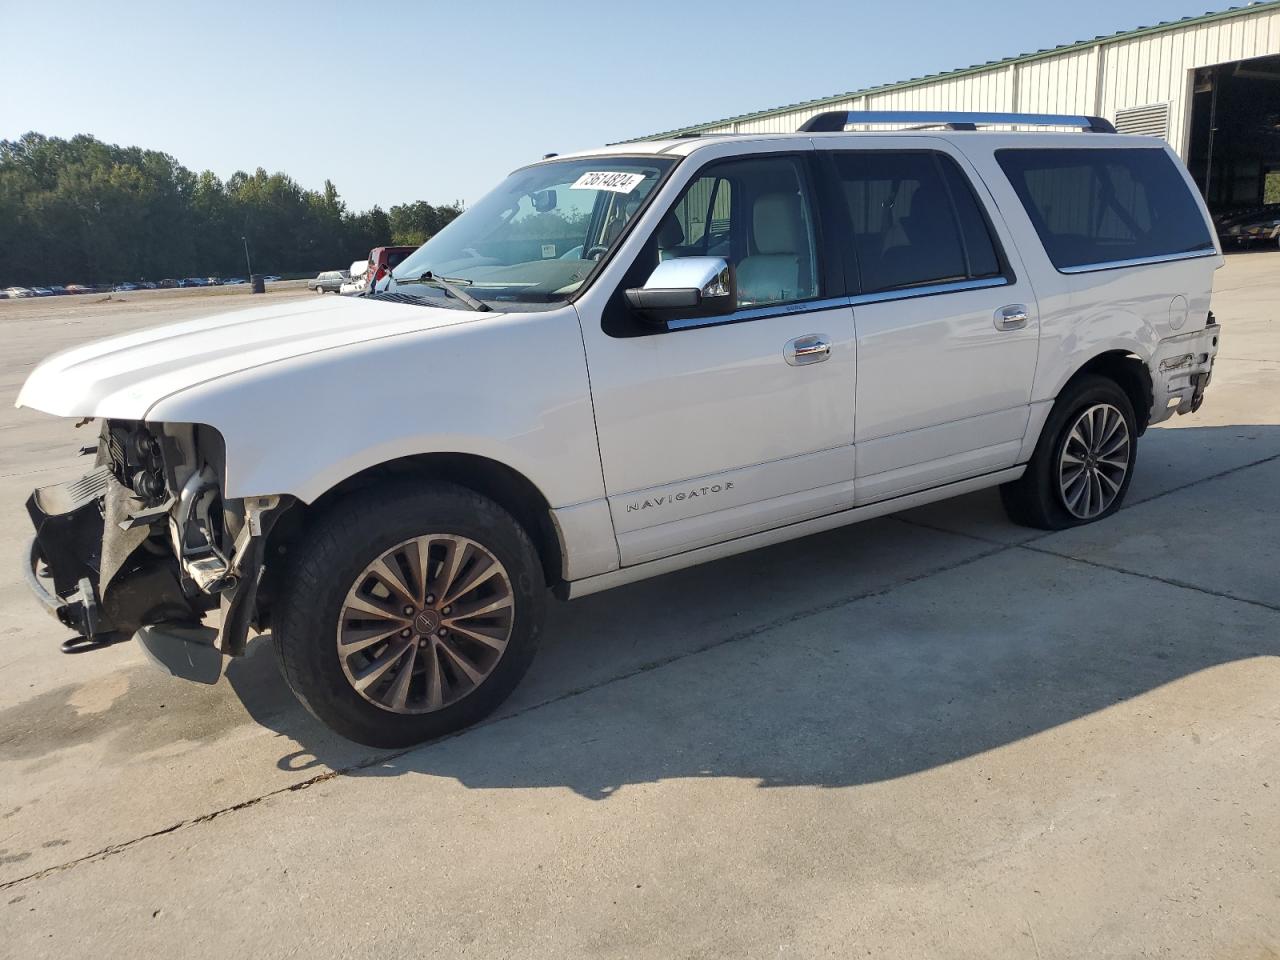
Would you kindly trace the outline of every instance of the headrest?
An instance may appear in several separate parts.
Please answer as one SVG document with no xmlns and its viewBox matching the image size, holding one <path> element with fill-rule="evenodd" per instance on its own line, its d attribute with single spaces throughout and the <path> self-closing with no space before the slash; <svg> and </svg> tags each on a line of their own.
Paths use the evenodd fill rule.
<svg viewBox="0 0 1280 960">
<path fill-rule="evenodd" d="M 801 223 L 799 197 L 793 193 L 773 193 L 761 195 L 755 202 L 753 210 L 753 224 L 756 249 L 759 254 L 797 254 L 800 248 Z"/>
<path fill-rule="evenodd" d="M 679 246 L 684 240 L 683 228 L 674 214 L 669 214 L 661 222 L 657 231 L 658 244 L 660 249 L 669 249 Z"/>
</svg>

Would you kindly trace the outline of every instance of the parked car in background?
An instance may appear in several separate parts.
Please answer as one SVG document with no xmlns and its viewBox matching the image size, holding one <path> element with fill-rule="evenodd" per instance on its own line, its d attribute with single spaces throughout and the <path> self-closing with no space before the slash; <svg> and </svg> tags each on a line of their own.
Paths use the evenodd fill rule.
<svg viewBox="0 0 1280 960">
<path fill-rule="evenodd" d="M 34 291 L 29 288 L 18 286 L 10 286 L 4 290 L 8 298 L 26 298 L 35 296 Z"/>
<path fill-rule="evenodd" d="M 373 248 L 370 253 L 366 270 L 366 284 L 370 286 L 385 279 L 388 273 L 392 271 L 411 254 L 418 248 L 411 246 L 384 246 Z"/>
<path fill-rule="evenodd" d="M 52 296 L 53 292 L 50 288 L 44 287 L 33 287 L 32 290 L 35 296 Z"/>
<path fill-rule="evenodd" d="M 307 281 L 307 288 L 321 294 L 328 293 L 338 293 L 344 281 L 350 278 L 347 271 L 332 270 L 322 272 L 312 279 Z"/>
<path fill-rule="evenodd" d="M 139 287 L 144 289 L 153 290 L 157 288 L 156 282 L 148 281 L 140 281 L 138 284 Z"/>
<path fill-rule="evenodd" d="M 85 294 L 93 292 L 91 287 L 80 284 L 67 284 L 66 289 L 69 294 Z"/>
<path fill-rule="evenodd" d="M 273 282 L 278 281 L 282 278 L 277 275 L 265 275 L 263 278 L 264 282 Z"/>
<path fill-rule="evenodd" d="M 1248 247 L 1261 243 L 1275 246 L 1280 239 L 1280 204 L 1270 204 L 1262 207 L 1226 215 L 1218 219 L 1217 226 L 1220 239 L 1224 246 Z"/>
<path fill-rule="evenodd" d="M 167 278 L 157 282 L 157 287 L 161 289 L 171 289 L 180 287 L 182 285 L 180 281 L 171 278 Z"/>
<path fill-rule="evenodd" d="M 338 292 L 343 295 L 354 295 L 362 293 L 366 289 L 367 260 L 358 260 L 353 262 L 348 270 L 348 280 L 341 285 Z"/>
<path fill-rule="evenodd" d="M 67 292 L 66 287 L 59 285 L 54 285 L 49 288 L 53 295 L 65 295 Z"/>
<path fill-rule="evenodd" d="M 115 285 L 113 289 L 116 292 L 130 292 L 138 289 L 137 285 L 130 282 L 124 282 Z"/>
<path fill-rule="evenodd" d="M 244 278 L 232 277 L 234 278 L 226 278 L 221 281 L 221 285 L 238 285 L 248 283 Z"/>
<path fill-rule="evenodd" d="M 186 287 L 203 287 L 208 286 L 208 282 L 205 278 L 199 277 L 189 277 L 181 281 L 181 286 Z"/>
</svg>

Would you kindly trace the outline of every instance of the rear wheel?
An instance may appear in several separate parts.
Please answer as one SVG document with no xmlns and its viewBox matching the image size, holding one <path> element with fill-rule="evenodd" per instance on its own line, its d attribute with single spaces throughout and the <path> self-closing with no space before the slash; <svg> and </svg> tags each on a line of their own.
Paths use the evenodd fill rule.
<svg viewBox="0 0 1280 960">
<path fill-rule="evenodd" d="M 537 648 L 545 602 L 545 586 L 538 557 L 525 531 L 498 504 L 462 488 L 440 484 L 426 488 L 381 489 L 372 495 L 356 495 L 334 506 L 295 549 L 296 556 L 275 618 L 274 631 L 286 679 L 309 712 L 344 736 L 374 747 L 399 747 L 443 735 L 479 720 L 502 702 L 523 676 Z"/>
<path fill-rule="evenodd" d="M 1136 457 L 1136 423 L 1131 401 L 1123 389 L 1112 380 L 1098 375 L 1085 375 L 1071 382 L 1059 397 L 1043 429 L 1039 443 L 1023 477 L 999 488 L 1007 514 L 1017 523 L 1049 530 L 1063 529 L 1102 519 L 1119 509 L 1130 484 Z"/>
</svg>

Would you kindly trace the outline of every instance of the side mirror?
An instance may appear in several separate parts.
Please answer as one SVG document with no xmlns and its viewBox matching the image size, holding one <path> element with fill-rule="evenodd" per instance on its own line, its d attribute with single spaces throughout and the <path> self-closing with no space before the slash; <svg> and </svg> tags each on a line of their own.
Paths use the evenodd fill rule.
<svg viewBox="0 0 1280 960">
<path fill-rule="evenodd" d="M 647 319 L 657 322 L 688 318 L 726 315 L 735 311 L 737 303 L 735 274 L 731 265 L 721 257 L 696 256 L 671 259 L 660 262 L 643 287 L 626 289 L 625 296 L 628 304 Z"/>
</svg>

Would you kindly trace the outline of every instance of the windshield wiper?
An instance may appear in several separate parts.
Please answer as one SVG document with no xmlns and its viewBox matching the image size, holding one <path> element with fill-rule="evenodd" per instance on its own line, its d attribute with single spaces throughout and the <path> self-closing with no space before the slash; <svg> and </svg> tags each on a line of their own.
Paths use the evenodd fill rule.
<svg viewBox="0 0 1280 960">
<path fill-rule="evenodd" d="M 440 288 L 472 309 L 477 311 L 484 312 L 492 310 L 489 306 L 467 293 L 460 285 L 471 285 L 473 281 L 462 278 L 446 278 L 435 275 L 430 271 L 426 271 L 416 278 L 399 279 L 393 277 L 397 285 L 422 284 Z"/>
</svg>

